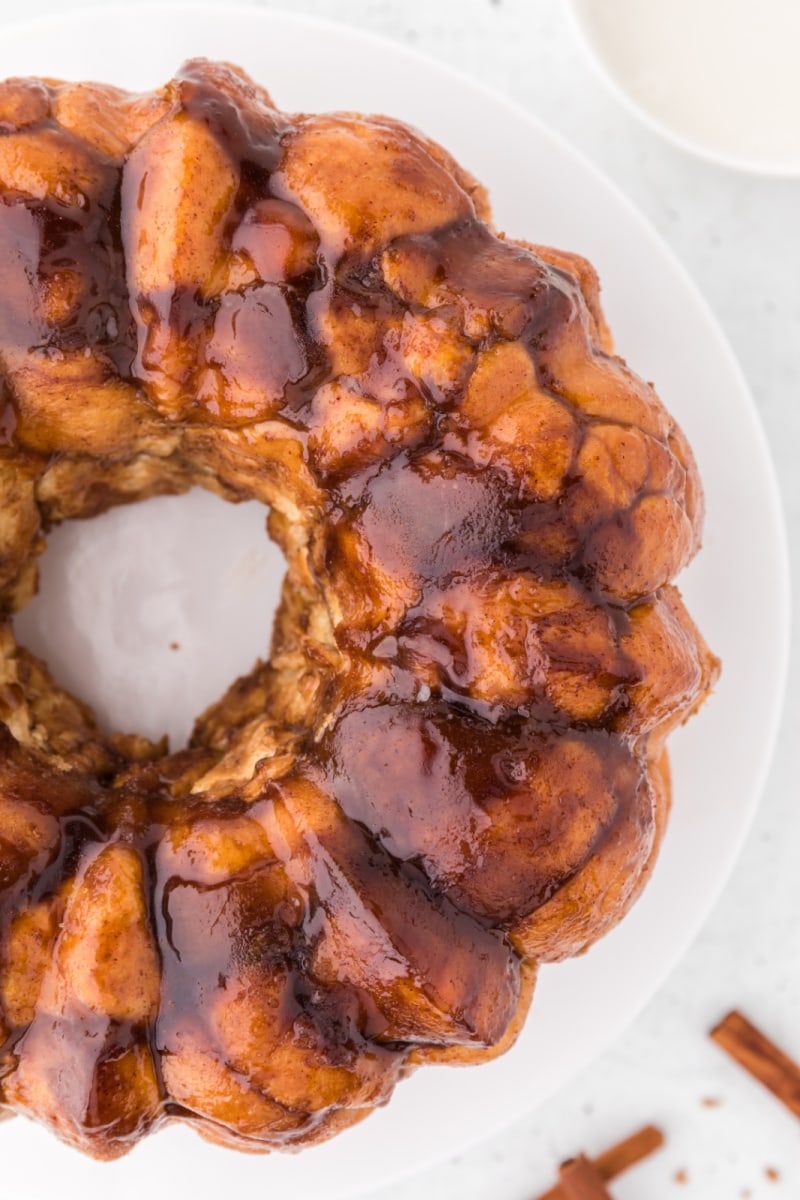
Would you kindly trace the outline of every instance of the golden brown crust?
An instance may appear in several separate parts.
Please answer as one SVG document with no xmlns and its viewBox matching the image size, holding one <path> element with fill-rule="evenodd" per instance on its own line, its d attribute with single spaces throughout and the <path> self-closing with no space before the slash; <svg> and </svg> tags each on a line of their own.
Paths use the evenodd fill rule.
<svg viewBox="0 0 800 1200">
<path fill-rule="evenodd" d="M 0 626 L 0 1104 L 34 1115 L 88 1154 L 114 1158 L 164 1120 L 186 1120 L 211 1140 L 255 1151 L 309 1144 L 363 1118 L 416 1063 L 482 1061 L 511 1044 L 529 1003 L 537 962 L 581 952 L 625 913 L 651 868 L 669 802 L 663 738 L 710 690 L 718 668 L 670 582 L 699 545 L 703 498 L 691 450 L 653 391 L 612 354 L 594 270 L 576 255 L 503 239 L 492 230 L 485 192 L 435 143 L 385 116 L 284 114 L 236 68 L 196 61 L 157 94 L 136 97 L 103 85 L 11 80 L 0 87 L 0 610 L 11 614 L 35 589 L 35 561 L 50 525 L 155 494 L 203 486 L 231 500 L 261 499 L 289 565 L 270 656 L 198 719 L 189 749 L 173 754 L 134 735 L 112 737 Z"/>
</svg>

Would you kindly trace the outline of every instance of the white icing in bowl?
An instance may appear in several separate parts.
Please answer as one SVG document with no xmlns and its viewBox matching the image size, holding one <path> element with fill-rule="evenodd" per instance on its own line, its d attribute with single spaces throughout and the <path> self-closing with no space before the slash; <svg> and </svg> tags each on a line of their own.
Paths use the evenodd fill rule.
<svg viewBox="0 0 800 1200">
<path fill-rule="evenodd" d="M 586 47 L 604 78 L 635 113 L 653 128 L 691 152 L 727 166 L 775 176 L 800 176 L 800 3 L 793 0 L 671 0 L 667 3 L 637 0 L 572 0 L 572 9 Z"/>
</svg>

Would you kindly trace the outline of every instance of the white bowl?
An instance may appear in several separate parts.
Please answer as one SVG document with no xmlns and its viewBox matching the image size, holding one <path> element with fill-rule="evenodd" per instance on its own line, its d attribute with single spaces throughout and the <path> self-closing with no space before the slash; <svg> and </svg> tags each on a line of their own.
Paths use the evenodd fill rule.
<svg viewBox="0 0 800 1200">
<path fill-rule="evenodd" d="M 683 150 L 720 166 L 774 178 L 800 178 L 799 97 L 795 80 L 797 69 L 787 57 L 781 72 L 781 54 L 796 53 L 800 34 L 800 7 L 787 0 L 728 0 L 724 25 L 713 18 L 717 5 L 707 0 L 681 0 L 667 4 L 641 0 L 636 5 L 615 0 L 570 0 L 569 7 L 579 39 L 596 71 L 625 107 L 647 126 Z M 784 134 L 784 146 L 771 149 L 764 134 L 767 126 Z M 715 86 L 702 97 L 696 87 Z M 745 42 L 745 30 L 753 35 Z M 749 67 L 743 70 L 743 54 Z M 714 38 L 713 50 L 707 39 Z"/>
</svg>

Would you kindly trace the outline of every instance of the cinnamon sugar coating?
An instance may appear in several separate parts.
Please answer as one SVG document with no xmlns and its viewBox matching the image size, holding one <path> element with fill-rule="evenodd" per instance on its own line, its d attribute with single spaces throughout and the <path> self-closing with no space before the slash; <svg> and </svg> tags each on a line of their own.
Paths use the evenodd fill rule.
<svg viewBox="0 0 800 1200">
<path fill-rule="evenodd" d="M 664 737 L 706 697 L 718 668 L 670 582 L 699 546 L 703 493 L 687 442 L 653 391 L 613 355 L 592 269 L 582 258 L 498 236 L 482 189 L 440 147 L 388 117 L 284 114 L 237 68 L 195 60 L 161 91 L 137 97 L 103 85 L 15 79 L 0 85 L 0 766 L 0 1110 L 29 1114 L 90 1155 L 115 1158 L 164 1121 L 186 1120 L 211 1140 L 249 1150 L 301 1147 L 362 1119 L 420 1061 L 481 1061 L 509 1045 L 523 1018 L 538 963 L 581 952 L 622 917 L 647 878 L 670 803 Z M 46 531 L 59 521 L 195 486 L 269 506 L 268 526 L 289 564 L 269 657 L 198 718 L 189 748 L 175 753 L 133 734 L 111 736 L 12 636 L 10 617 L 33 592 Z"/>
</svg>

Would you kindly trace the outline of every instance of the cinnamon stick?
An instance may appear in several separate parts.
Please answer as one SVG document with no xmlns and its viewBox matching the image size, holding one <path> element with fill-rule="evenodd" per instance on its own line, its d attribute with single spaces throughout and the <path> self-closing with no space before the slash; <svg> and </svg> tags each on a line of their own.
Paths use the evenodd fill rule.
<svg viewBox="0 0 800 1200">
<path fill-rule="evenodd" d="M 628 1138 L 610 1148 L 593 1160 L 592 1165 L 596 1174 L 604 1184 L 609 1182 L 629 1168 L 663 1146 L 665 1141 L 663 1133 L 655 1126 L 649 1125 L 639 1130 Z M 541 1196 L 537 1200 L 567 1200 L 567 1195 L 561 1182 Z"/>
<path fill-rule="evenodd" d="M 710 1037 L 750 1074 L 767 1088 L 796 1116 L 800 1118 L 800 1067 L 739 1012 L 733 1010 L 710 1032 Z"/>
<path fill-rule="evenodd" d="M 559 1169 L 560 1191 L 565 1200 L 613 1200 L 606 1188 L 603 1179 L 590 1160 L 582 1154 L 563 1164 Z"/>
<path fill-rule="evenodd" d="M 665 1142 L 664 1134 L 654 1126 L 650 1125 L 643 1128 L 624 1141 L 612 1147 L 594 1160 L 595 1167 L 605 1181 L 610 1181 L 629 1168 L 662 1147 Z"/>
</svg>

